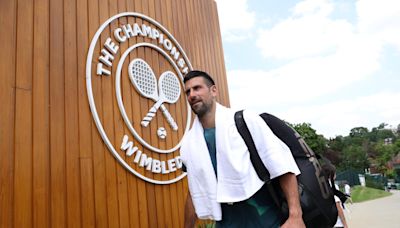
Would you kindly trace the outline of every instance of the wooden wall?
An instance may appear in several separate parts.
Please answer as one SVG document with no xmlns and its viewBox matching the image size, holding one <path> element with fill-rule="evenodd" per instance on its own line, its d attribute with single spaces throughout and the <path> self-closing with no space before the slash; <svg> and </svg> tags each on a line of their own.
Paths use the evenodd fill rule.
<svg viewBox="0 0 400 228">
<path fill-rule="evenodd" d="M 138 12 L 157 20 L 176 38 L 185 51 L 194 68 L 208 71 L 216 80 L 220 93 L 219 100 L 222 104 L 229 105 L 226 77 L 216 4 L 213 0 L 29 0 L 0 0 L 0 7 L 0 176 L 0 227 L 182 227 L 187 185 L 186 179 L 170 185 L 156 185 L 139 179 L 118 163 L 105 145 L 94 123 L 89 107 L 85 77 L 86 57 L 92 37 L 102 23 L 112 16 L 122 12 Z M 114 132 L 112 138 L 117 143 L 127 129 L 121 126 L 122 121 L 114 101 L 114 88 L 111 82 L 103 78 L 101 84 L 94 85 L 94 93 L 102 93 L 101 119 L 106 123 L 104 127 Z M 140 105 L 145 111 L 152 103 L 141 101 Z M 178 116 L 182 107 L 173 107 L 173 115 Z M 152 57 L 150 53 L 143 53 L 157 62 L 157 56 Z M 143 116 L 132 111 L 131 116 Z"/>
</svg>

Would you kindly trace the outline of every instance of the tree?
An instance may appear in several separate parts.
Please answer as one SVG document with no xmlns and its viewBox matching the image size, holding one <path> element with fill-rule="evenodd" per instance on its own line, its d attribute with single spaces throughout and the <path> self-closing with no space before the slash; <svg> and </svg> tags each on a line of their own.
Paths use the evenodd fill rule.
<svg viewBox="0 0 400 228">
<path fill-rule="evenodd" d="M 299 124 L 295 124 L 293 127 L 303 138 L 310 148 L 316 153 L 325 153 L 327 148 L 327 140 L 322 136 L 324 135 L 319 135 L 317 134 L 315 129 L 312 128 L 310 123 L 303 123 Z"/>
<path fill-rule="evenodd" d="M 397 127 L 396 132 L 398 137 L 400 134 L 400 124 L 398 124 Z"/>
<path fill-rule="evenodd" d="M 289 124 L 301 135 L 312 150 L 323 155 L 327 158 L 341 170 L 354 169 L 363 172 L 365 168 L 369 168 L 371 162 L 371 166 L 376 167 L 378 172 L 389 174 L 400 171 L 398 170 L 390 170 L 388 167 L 388 162 L 395 156 L 400 153 L 400 142 L 399 138 L 400 130 L 400 123 L 397 127 L 397 133 L 391 130 L 386 128 L 387 124 L 383 123 L 369 131 L 367 127 L 356 127 L 351 129 L 348 136 L 337 136 L 333 139 L 326 140 L 322 135 L 317 134 L 315 129 L 312 128 L 310 123 Z"/>
<path fill-rule="evenodd" d="M 377 155 L 374 161 L 377 166 L 377 169 L 382 173 L 386 173 L 388 170 L 387 164 L 393 157 L 397 155 L 398 152 L 397 143 L 396 144 L 392 144 L 386 145 L 381 141 L 381 142 L 375 145 L 375 150 L 377 153 Z"/>
<path fill-rule="evenodd" d="M 395 135 L 391 129 L 385 129 L 385 127 L 389 124 L 383 123 L 381 123 L 378 127 L 374 127 L 369 134 L 369 140 L 373 142 L 377 142 L 381 140 L 383 140 L 387 138 L 395 138 Z"/>
<path fill-rule="evenodd" d="M 351 168 L 362 172 L 364 169 L 369 167 L 369 163 L 367 155 L 365 151 L 362 147 L 363 146 L 355 145 L 351 145 L 351 146 L 344 148 L 342 156 L 343 156 L 342 163 L 343 168 L 347 169 Z"/>
<path fill-rule="evenodd" d="M 368 129 L 364 127 L 356 127 L 352 129 L 351 128 L 349 136 L 352 137 L 365 137 L 368 133 Z"/>
<path fill-rule="evenodd" d="M 342 151 L 345 147 L 344 137 L 342 136 L 337 136 L 333 139 L 330 139 L 328 144 L 330 149 L 331 149 L 335 151 Z"/>
</svg>

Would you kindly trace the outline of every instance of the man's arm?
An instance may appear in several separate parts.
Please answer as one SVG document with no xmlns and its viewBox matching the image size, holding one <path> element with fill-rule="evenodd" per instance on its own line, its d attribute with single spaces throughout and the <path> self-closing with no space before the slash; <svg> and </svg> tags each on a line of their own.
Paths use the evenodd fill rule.
<svg viewBox="0 0 400 228">
<path fill-rule="evenodd" d="M 300 228 L 305 228 L 305 225 L 302 218 L 302 212 L 299 199 L 298 186 L 296 176 L 292 173 L 287 173 L 279 177 L 279 179 L 280 185 L 285 195 L 288 204 L 289 212 L 289 217 L 285 223 L 280 227 L 282 228 L 295 228 L 293 227 Z"/>
<path fill-rule="evenodd" d="M 190 192 L 188 192 L 185 205 L 184 222 L 184 228 L 193 228 L 195 224 L 197 218 L 195 212 L 191 197 Z"/>
</svg>

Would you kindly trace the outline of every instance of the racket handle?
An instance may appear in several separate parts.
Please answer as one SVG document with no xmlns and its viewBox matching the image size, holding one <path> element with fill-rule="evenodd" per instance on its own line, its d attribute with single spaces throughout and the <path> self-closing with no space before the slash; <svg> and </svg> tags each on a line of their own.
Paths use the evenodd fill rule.
<svg viewBox="0 0 400 228">
<path fill-rule="evenodd" d="M 141 124 L 143 127 L 147 127 L 151 121 L 152 119 L 156 114 L 157 109 L 153 106 L 154 107 L 151 107 L 149 111 L 146 115 L 141 122 Z"/>
<path fill-rule="evenodd" d="M 167 121 L 175 132 L 176 131 L 178 130 L 178 127 L 176 123 L 171 115 L 164 105 L 162 104 L 160 107 L 163 113 L 167 120 Z"/>
</svg>

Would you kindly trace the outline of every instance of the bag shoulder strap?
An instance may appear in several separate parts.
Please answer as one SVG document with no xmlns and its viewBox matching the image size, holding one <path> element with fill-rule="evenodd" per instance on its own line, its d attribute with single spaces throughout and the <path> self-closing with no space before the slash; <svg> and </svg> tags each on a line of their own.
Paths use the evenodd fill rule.
<svg viewBox="0 0 400 228">
<path fill-rule="evenodd" d="M 250 133 L 246 123 L 243 116 L 243 110 L 236 112 L 234 117 L 235 119 L 235 124 L 239 133 L 242 137 L 250 153 L 250 159 L 257 174 L 260 179 L 266 182 L 270 181 L 270 175 L 268 171 L 264 165 L 259 155 L 257 150 L 253 139 Z"/>
<path fill-rule="evenodd" d="M 249 151 L 250 155 L 250 159 L 255 170 L 259 178 L 266 183 L 267 188 L 269 193 L 277 207 L 281 209 L 282 207 L 282 203 L 278 197 L 270 178 L 270 174 L 267 169 L 264 165 L 259 155 L 257 150 L 253 139 L 245 121 L 243 115 L 243 110 L 235 112 L 235 124 Z"/>
</svg>

